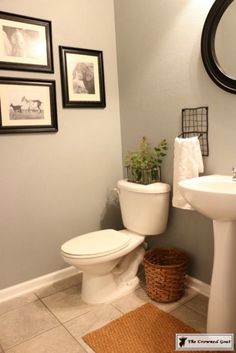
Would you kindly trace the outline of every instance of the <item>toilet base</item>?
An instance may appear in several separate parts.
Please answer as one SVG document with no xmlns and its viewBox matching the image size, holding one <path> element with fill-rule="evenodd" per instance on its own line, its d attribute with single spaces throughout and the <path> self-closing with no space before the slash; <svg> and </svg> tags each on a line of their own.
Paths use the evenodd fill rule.
<svg viewBox="0 0 236 353">
<path fill-rule="evenodd" d="M 95 276 L 84 272 L 83 277 L 82 286 L 81 297 L 84 302 L 88 304 L 95 304 L 108 303 L 113 301 L 123 296 L 127 295 L 135 290 L 139 283 L 139 280 L 137 276 L 133 277 L 131 280 L 117 284 L 117 283 L 112 273 L 107 274 L 102 276 Z"/>
<path fill-rule="evenodd" d="M 134 291 L 139 282 L 137 275 L 139 266 L 142 262 L 144 256 L 145 250 L 144 236 L 124 230 L 122 231 L 129 234 L 130 240 L 129 244 L 123 249 L 105 256 L 87 258 L 67 256 L 67 253 L 62 252 L 64 260 L 70 264 L 76 267 L 83 272 L 81 296 L 84 302 L 90 304 L 99 304 L 113 301 Z"/>
</svg>

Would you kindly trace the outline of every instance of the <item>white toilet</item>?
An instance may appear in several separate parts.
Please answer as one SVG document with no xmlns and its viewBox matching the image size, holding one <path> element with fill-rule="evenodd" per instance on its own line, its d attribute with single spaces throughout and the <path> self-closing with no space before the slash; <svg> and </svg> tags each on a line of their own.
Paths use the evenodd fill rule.
<svg viewBox="0 0 236 353">
<path fill-rule="evenodd" d="M 82 286 L 82 290 L 81 294 L 83 301 L 89 304 L 97 304 L 112 301 L 134 290 L 139 282 L 136 275 L 140 263 L 142 262 L 144 254 L 144 240 L 146 235 L 157 235 L 163 233 L 166 228 L 168 216 L 170 185 L 159 182 L 154 184 L 144 185 L 132 183 L 125 180 L 120 180 L 117 185 L 123 222 L 126 229 L 119 231 L 111 229 L 102 230 L 78 236 L 64 243 L 61 248 L 61 251 L 64 261 L 76 267 L 83 272 Z"/>
</svg>

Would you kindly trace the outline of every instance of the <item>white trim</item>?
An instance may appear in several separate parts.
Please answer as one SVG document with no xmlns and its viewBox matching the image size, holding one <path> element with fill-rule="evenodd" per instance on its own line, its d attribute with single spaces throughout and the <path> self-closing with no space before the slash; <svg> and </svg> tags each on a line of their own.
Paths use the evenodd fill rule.
<svg viewBox="0 0 236 353">
<path fill-rule="evenodd" d="M 30 292 L 35 291 L 35 290 L 58 281 L 68 278 L 76 274 L 78 274 L 78 269 L 72 266 L 71 266 L 64 269 L 44 275 L 28 281 L 20 283 L 16 285 L 0 290 L 0 303 L 6 300 L 12 299 L 13 298 Z"/>
<path fill-rule="evenodd" d="M 210 293 L 210 285 L 203 282 L 197 279 L 190 276 L 187 276 L 187 286 L 195 290 L 208 297 L 209 297 Z"/>
<path fill-rule="evenodd" d="M 45 286 L 70 277 L 79 273 L 78 269 L 72 266 L 71 266 L 64 269 L 44 275 L 28 281 L 20 283 L 16 285 L 0 290 L 0 303 L 2 302 L 27 293 L 32 292 L 40 288 Z M 204 295 L 209 297 L 210 289 L 210 285 L 207 284 L 197 279 L 187 275 L 187 286 L 199 292 Z"/>
</svg>

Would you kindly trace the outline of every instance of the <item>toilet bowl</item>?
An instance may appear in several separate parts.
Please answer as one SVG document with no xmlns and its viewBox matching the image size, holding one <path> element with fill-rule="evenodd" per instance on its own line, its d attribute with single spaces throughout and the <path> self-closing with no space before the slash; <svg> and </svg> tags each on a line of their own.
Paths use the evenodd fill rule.
<svg viewBox="0 0 236 353">
<path fill-rule="evenodd" d="M 121 180 L 117 185 L 123 222 L 126 229 L 119 231 L 111 229 L 102 230 L 78 236 L 68 241 L 61 246 L 61 253 L 64 261 L 74 266 L 83 272 L 81 296 L 83 301 L 89 304 L 98 304 L 112 301 L 133 291 L 137 286 L 139 281 L 136 275 L 140 264 L 142 262 L 145 251 L 144 239 L 146 235 L 157 235 L 163 233 L 166 228 L 168 216 L 170 186 L 168 184 L 158 183 L 147 185 L 136 184 Z"/>
</svg>

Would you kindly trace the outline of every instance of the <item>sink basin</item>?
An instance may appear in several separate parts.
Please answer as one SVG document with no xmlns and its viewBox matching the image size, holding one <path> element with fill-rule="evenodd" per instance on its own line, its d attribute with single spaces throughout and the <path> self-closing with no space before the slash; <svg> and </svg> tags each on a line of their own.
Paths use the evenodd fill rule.
<svg viewBox="0 0 236 353">
<path fill-rule="evenodd" d="M 207 332 L 224 333 L 234 333 L 236 336 L 236 277 L 235 273 L 236 267 L 236 182 L 232 180 L 232 176 L 216 175 L 211 175 L 191 179 L 187 179 L 179 182 L 180 191 L 187 202 L 197 211 L 213 220 L 214 238 L 214 257 L 208 309 L 207 326 Z"/>
<path fill-rule="evenodd" d="M 179 182 L 180 191 L 187 202 L 197 211 L 213 220 L 230 221 L 236 221 L 236 182 L 232 180 L 232 176 L 216 175 L 208 175 L 210 176 L 205 176 L 191 179 L 187 179 Z"/>
</svg>

